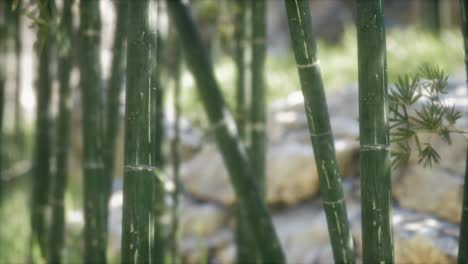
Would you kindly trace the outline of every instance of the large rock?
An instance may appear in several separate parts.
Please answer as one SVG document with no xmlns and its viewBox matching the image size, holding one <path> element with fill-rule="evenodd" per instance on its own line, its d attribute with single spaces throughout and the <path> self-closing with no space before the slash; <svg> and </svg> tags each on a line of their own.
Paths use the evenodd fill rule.
<svg viewBox="0 0 468 264">
<path fill-rule="evenodd" d="M 281 144 L 276 144 L 268 148 L 267 161 L 267 200 L 269 204 L 281 204 L 294 205 L 316 194 L 318 190 L 318 179 L 313 152 L 310 144 L 300 143 L 293 141 L 288 141 Z M 182 179 L 186 190 L 196 198 L 202 200 L 214 201 L 221 204 L 231 206 L 235 200 L 235 196 L 229 180 L 228 175 L 218 150 L 213 146 L 206 146 L 196 157 L 189 162 L 183 165 L 182 172 Z M 337 157 L 339 165 L 343 175 L 354 175 L 357 169 L 357 163 L 355 162 L 358 145 L 355 141 L 344 140 L 336 142 Z"/>
<path fill-rule="evenodd" d="M 192 202 L 187 199 L 182 205 L 180 209 L 180 230 L 181 236 L 204 236 L 211 235 L 223 228 L 227 221 L 227 217 L 226 213 L 224 209 L 217 205 L 206 203 L 201 204 Z"/>
<path fill-rule="evenodd" d="M 462 199 L 463 177 L 453 175 L 442 169 L 430 168 L 424 168 L 420 165 L 414 165 L 403 171 L 401 176 L 394 178 L 393 187 L 393 193 L 394 199 L 398 202 L 401 207 L 412 209 L 416 211 L 430 213 L 438 216 L 451 222 L 459 223 L 461 218 Z"/>
</svg>

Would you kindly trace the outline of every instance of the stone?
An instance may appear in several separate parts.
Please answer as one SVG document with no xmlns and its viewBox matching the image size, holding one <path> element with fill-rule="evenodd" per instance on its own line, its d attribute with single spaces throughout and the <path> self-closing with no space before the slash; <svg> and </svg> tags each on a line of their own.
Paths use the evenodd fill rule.
<svg viewBox="0 0 468 264">
<path fill-rule="evenodd" d="M 211 235 L 221 229 L 226 223 L 227 218 L 225 210 L 219 206 L 214 204 L 206 203 L 195 203 L 191 201 L 187 200 L 181 205 L 180 211 L 180 230 L 181 236 L 206 236 Z"/>
<path fill-rule="evenodd" d="M 304 200 L 314 196 L 318 191 L 318 179 L 312 147 L 308 144 L 300 143 L 293 141 L 288 141 L 280 144 L 273 144 L 269 146 L 267 156 L 267 200 L 269 204 L 285 204 L 289 206 L 295 205 Z M 187 191 L 197 199 L 216 202 L 228 206 L 234 205 L 235 197 L 229 178 L 221 157 L 217 150 L 214 146 L 206 146 L 195 158 L 183 165 L 181 173 L 184 186 Z M 356 141 L 342 140 L 338 140 L 336 143 L 337 160 L 343 175 L 355 175 L 358 165 L 356 161 L 358 149 L 358 145 Z"/>
<path fill-rule="evenodd" d="M 420 164 L 414 165 L 403 171 L 402 175 L 393 178 L 393 197 L 398 202 L 401 207 L 411 209 L 420 212 L 430 213 L 440 217 L 450 222 L 459 223 L 461 218 L 462 198 L 463 190 L 463 178 L 459 176 L 455 176 L 444 170 L 439 168 L 423 168 Z"/>
<path fill-rule="evenodd" d="M 393 214 L 395 251 L 395 263 L 428 263 L 429 259 L 431 263 L 454 263 L 457 254 L 458 234 L 458 226 L 441 220 L 429 215 L 394 207 Z M 273 216 L 273 221 L 279 238 L 286 255 L 287 263 L 333 263 L 333 255 L 329 241 L 326 219 L 323 210 L 318 202 L 311 202 L 281 211 Z M 360 208 L 359 204 L 354 202 L 348 202 L 347 206 L 353 237 L 355 242 L 357 262 L 360 263 L 362 246 L 361 235 Z M 214 248 L 214 263 L 235 263 L 235 243 L 231 241 L 223 246 Z"/>
</svg>

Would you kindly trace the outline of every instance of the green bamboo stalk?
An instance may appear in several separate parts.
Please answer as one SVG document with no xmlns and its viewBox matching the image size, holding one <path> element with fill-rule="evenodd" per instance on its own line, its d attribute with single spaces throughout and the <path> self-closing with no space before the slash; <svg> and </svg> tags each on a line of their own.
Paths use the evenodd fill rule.
<svg viewBox="0 0 468 264">
<path fill-rule="evenodd" d="M 265 198 L 266 187 L 265 186 L 265 169 L 266 159 L 265 155 L 266 143 L 265 125 L 266 119 L 265 85 L 264 82 L 264 67 L 266 48 L 266 6 L 267 2 L 263 0 L 249 2 L 252 15 L 250 21 L 252 35 L 250 41 L 252 53 L 251 76 L 251 96 L 248 123 L 246 127 L 246 131 L 249 135 L 249 158 L 255 178 L 260 189 L 260 193 L 263 199 Z M 261 263 L 262 260 L 250 234 L 249 228 L 245 218 L 241 218 L 239 211 L 238 224 L 238 239 L 237 243 L 238 251 L 238 262 L 243 262 L 248 261 Z M 244 112 L 244 117 L 248 114 Z"/>
<path fill-rule="evenodd" d="M 3 146 L 3 118 L 5 98 L 4 99 L 5 93 L 5 89 L 6 67 L 5 62 L 6 52 L 5 29 L 6 25 L 5 20 L 0 18 L 0 55 L 1 59 L 0 60 L 0 222 L 2 218 L 3 192 L 4 187 L 3 186 L 3 155 L 4 151 Z M 5 6 L 6 6 L 4 2 L 0 2 L 0 9 L 5 10 Z M 2 233 L 3 227 L 0 226 L 0 236 Z"/>
<path fill-rule="evenodd" d="M 246 0 L 236 0 L 234 9 L 235 15 L 235 28 L 234 35 L 235 55 L 236 74 L 237 72 L 236 81 L 236 119 L 240 137 L 245 141 L 245 126 L 247 113 L 246 104 L 246 89 L 245 85 L 246 81 L 246 66 L 245 68 L 246 60 L 245 52 L 246 34 L 246 4 L 247 4 Z"/>
<path fill-rule="evenodd" d="M 155 219 L 153 251 L 154 251 L 153 256 L 157 264 L 165 262 L 166 242 L 164 229 L 161 220 L 165 212 L 165 191 L 164 184 L 165 180 L 164 167 L 163 146 L 164 134 L 165 130 L 164 125 L 164 90 L 161 81 L 161 68 L 163 55 L 162 46 L 163 43 L 161 35 L 159 31 L 159 22 L 161 10 L 159 3 L 159 0 L 152 0 L 152 3 L 155 4 L 156 25 L 154 27 L 155 32 L 152 39 L 152 65 L 151 75 L 152 85 L 151 102 L 153 102 L 151 118 L 155 120 L 151 136 L 153 139 L 153 143 L 151 147 L 154 149 L 153 158 L 153 163 L 156 169 L 158 175 L 156 183 L 155 210 Z"/>
<path fill-rule="evenodd" d="M 329 234 L 335 262 L 340 263 L 355 263 L 355 258 L 354 248 L 349 226 L 346 208 L 335 150 L 333 137 L 323 84 L 320 71 L 315 38 L 312 29 L 309 1 L 305 0 L 285 0 L 290 33 L 299 74 L 311 139 L 318 171 L 321 197 L 327 220 Z"/>
<path fill-rule="evenodd" d="M 107 193 L 106 195 L 108 180 L 105 174 L 104 154 L 103 145 L 103 133 L 102 98 L 101 79 L 99 58 L 100 36 L 100 30 L 101 26 L 99 8 L 99 1 L 80 1 L 80 19 L 81 23 L 79 31 L 80 33 L 80 79 L 82 107 L 83 127 L 83 136 L 84 208 L 85 221 L 84 232 L 84 261 L 87 263 L 93 262 L 98 263 L 106 263 L 106 248 L 107 234 L 106 230 L 107 222 L 106 218 L 107 214 Z"/>
<path fill-rule="evenodd" d="M 248 114 L 246 95 L 247 91 L 246 87 L 247 75 L 245 47 L 247 43 L 247 32 L 246 28 L 247 12 L 253 5 L 248 6 L 246 0 L 237 0 L 235 3 L 235 33 L 234 37 L 235 45 L 235 60 L 237 73 L 236 88 L 236 119 L 240 140 L 246 143 L 247 139 L 246 130 L 247 125 L 252 120 L 248 120 Z M 237 262 L 241 263 L 249 261 L 252 262 L 256 262 L 260 261 L 256 247 L 253 239 L 248 228 L 247 221 L 242 216 L 240 207 L 238 205 L 236 216 L 237 221 L 236 230 L 236 244 Z M 257 52 L 257 59 L 259 58 Z"/>
<path fill-rule="evenodd" d="M 16 145 L 19 151 L 19 154 L 23 154 L 24 148 L 24 143 L 23 118 L 20 99 L 21 93 L 21 47 L 22 43 L 21 34 L 21 1 L 18 1 L 16 8 L 15 15 L 15 58 L 16 62 L 15 79 L 14 109 L 14 129 Z"/>
<path fill-rule="evenodd" d="M 254 174 L 257 180 L 261 195 L 265 197 L 265 166 L 266 162 L 265 158 L 266 140 L 265 128 L 266 116 L 266 106 L 264 74 L 264 69 L 266 50 L 266 0 L 257 0 L 251 1 L 252 7 L 252 67 L 252 75 L 250 117 L 249 131 L 251 139 L 250 142 L 250 160 Z"/>
<path fill-rule="evenodd" d="M 180 101 L 181 79 L 181 53 L 180 46 L 176 37 L 173 37 L 174 42 L 173 47 L 174 50 L 173 55 L 174 60 L 173 71 L 174 86 L 173 95 L 174 122 L 173 127 L 174 133 L 174 137 L 172 141 L 171 149 L 174 189 L 172 196 L 173 204 L 171 212 L 171 238 L 170 240 L 171 264 L 177 264 L 181 263 L 179 249 L 180 230 L 179 229 L 179 203 L 181 192 L 182 183 L 181 182 L 179 169 L 180 165 L 180 126 L 181 106 Z"/>
<path fill-rule="evenodd" d="M 107 89 L 106 120 L 104 148 L 105 154 L 105 161 L 106 193 L 106 202 L 107 204 L 112 194 L 112 186 L 114 177 L 116 145 L 120 120 L 119 110 L 120 104 L 120 97 L 122 90 L 122 78 L 125 68 L 125 48 L 127 33 L 127 24 L 128 20 L 127 16 L 128 8 L 128 1 L 115 1 L 116 15 L 116 26 L 114 36 L 112 51 L 112 60 L 111 73 Z M 106 209 L 106 215 L 105 219 L 108 219 L 108 212 Z M 108 229 L 106 220 L 106 230 Z"/>
<path fill-rule="evenodd" d="M 116 145 L 118 130 L 118 128 L 120 121 L 119 115 L 120 97 L 122 90 L 122 78 L 125 68 L 125 47 L 127 32 L 127 19 L 128 1 L 116 1 L 115 4 L 117 12 L 116 26 L 114 36 L 112 52 L 112 61 L 111 72 L 106 97 L 107 95 L 106 124 L 106 133 L 105 142 L 106 160 L 105 164 L 106 168 L 107 185 L 107 196 L 110 197 L 112 190 L 112 183 L 114 175 Z"/>
<path fill-rule="evenodd" d="M 467 153 L 464 183 L 463 196 L 462 214 L 460 226 L 460 234 L 458 252 L 458 264 L 468 263 L 468 150 Z M 461 22 L 461 29 L 464 42 L 465 63 L 466 77 L 468 83 L 468 0 L 460 0 Z"/>
<path fill-rule="evenodd" d="M 197 28 L 186 6 L 179 0 L 166 0 L 170 17 L 176 28 L 181 42 L 188 67 L 196 80 L 197 88 L 210 122 L 213 128 L 217 143 L 230 176 L 241 210 L 245 215 L 253 236 L 260 251 L 262 260 L 266 263 L 285 263 L 285 258 L 266 206 L 263 200 L 245 151 L 243 144 L 239 140 L 235 123 L 226 105 L 218 84 L 214 76 L 212 65 Z"/>
<path fill-rule="evenodd" d="M 40 25 L 37 35 L 37 44 L 36 48 L 38 55 L 37 100 L 35 146 L 33 161 L 34 170 L 32 177 L 32 199 L 31 218 L 32 244 L 38 244 L 43 258 L 46 258 L 47 241 L 46 230 L 46 211 L 49 201 L 49 194 L 51 178 L 50 172 L 51 142 L 51 136 L 50 132 L 51 122 L 51 111 L 50 107 L 51 89 L 51 79 L 49 66 L 51 61 L 51 39 L 48 25 Z M 39 17 L 44 21 L 48 22 L 52 14 L 53 2 L 48 0 L 38 0 L 40 9 Z"/>
<path fill-rule="evenodd" d="M 69 147 L 70 119 L 71 103 L 70 85 L 69 83 L 72 65 L 72 49 L 71 45 L 73 26 L 71 5 L 73 0 L 66 0 L 63 4 L 62 14 L 60 28 L 60 32 L 63 40 L 62 47 L 59 47 L 58 69 L 60 90 L 59 91 L 59 111 L 56 144 L 57 148 L 56 172 L 52 177 L 53 186 L 52 191 L 52 216 L 50 228 L 49 247 L 49 261 L 52 263 L 61 263 L 62 250 L 64 246 L 65 222 L 65 210 L 64 199 L 67 183 L 68 153 Z"/>
<path fill-rule="evenodd" d="M 154 163 L 154 136 L 155 120 L 153 115 L 154 103 L 154 83 L 152 77 L 153 68 L 151 62 L 154 50 L 153 33 L 150 29 L 149 18 L 150 0 L 142 0 L 138 1 L 129 1 L 128 16 L 129 14 L 128 29 L 127 68 L 126 102 L 125 125 L 124 191 L 121 263 L 164 263 L 155 258 L 153 245 L 154 239 L 156 211 L 157 169 Z"/>
<path fill-rule="evenodd" d="M 357 7 L 358 70 L 359 74 L 359 109 L 360 131 L 360 143 L 361 147 L 360 156 L 362 206 L 362 230 L 363 252 L 363 263 L 394 263 L 392 215 L 391 217 L 391 166 L 389 146 L 388 93 L 387 86 L 386 46 L 383 16 L 383 0 L 357 0 Z"/>
</svg>

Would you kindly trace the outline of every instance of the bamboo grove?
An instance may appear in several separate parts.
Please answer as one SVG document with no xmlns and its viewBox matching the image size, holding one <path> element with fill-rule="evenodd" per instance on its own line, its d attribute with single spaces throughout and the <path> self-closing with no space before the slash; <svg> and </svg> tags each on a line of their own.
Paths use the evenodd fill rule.
<svg viewBox="0 0 468 264">
<path fill-rule="evenodd" d="M 225 41 L 223 32 L 211 34 L 203 26 L 202 1 L 166 0 L 121 0 L 104 2 L 100 0 L 6 0 L 0 2 L 0 223 L 7 217 L 2 210 L 10 194 L 7 178 L 9 147 L 13 145 L 21 155 L 31 152 L 28 180 L 29 231 L 28 256 L 21 260 L 33 263 L 67 263 L 71 237 L 67 226 L 70 210 L 70 192 L 80 192 L 79 210 L 83 215 L 83 225 L 79 238 L 80 261 L 87 263 L 191 263 L 183 253 L 182 239 L 186 192 L 183 179 L 184 165 L 183 148 L 184 118 L 191 110 L 184 109 L 182 102 L 189 94 L 185 88 L 188 82 L 197 95 L 196 102 L 206 115 L 195 114 L 205 123 L 203 139 L 213 142 L 233 191 L 232 220 L 229 225 L 236 251 L 233 257 L 237 263 L 288 263 L 288 242 L 283 239 L 273 215 L 276 208 L 269 203 L 269 109 L 271 74 L 268 67 L 270 36 L 269 12 L 274 0 L 223 0 L 216 4 L 227 13 L 227 7 L 232 7 L 230 34 Z M 437 68 L 425 68 L 410 81 L 410 77 L 399 79 L 395 89 L 388 83 L 386 29 L 384 14 L 385 0 L 354 0 L 355 11 L 359 118 L 359 154 L 361 234 L 352 233 L 351 215 L 345 192 L 326 90 L 327 84 L 319 58 L 318 35 L 313 18 L 322 11 L 313 9 L 310 0 L 281 0 L 287 40 L 297 74 L 287 77 L 298 80 L 298 89 L 303 99 L 304 118 L 313 155 L 314 172 L 317 176 L 321 210 L 325 218 L 334 263 L 395 263 L 392 211 L 392 166 L 404 162 L 407 152 L 395 156 L 393 144 L 403 146 L 401 133 L 410 131 L 410 118 L 399 114 L 396 97 L 407 95 L 416 102 L 416 83 L 439 79 L 447 81 Z M 21 69 L 24 22 L 35 32 L 34 107 L 34 124 L 29 129 L 26 124 L 27 115 L 21 107 Z M 219 79 L 211 37 L 226 42 L 228 57 L 233 66 L 233 90 L 230 94 Z M 457 263 L 468 263 L 468 159 L 467 155 Z M 119 256 L 110 256 L 114 195 L 122 190 Z M 468 0 L 460 0 L 460 15 L 465 57 L 468 58 Z M 438 1 L 431 1 L 433 14 L 425 18 L 438 37 L 443 33 Z M 111 37 L 104 34 L 102 26 L 106 19 L 103 6 L 113 11 Z M 440 114 L 453 123 L 462 116 L 453 109 Z M 73 164 L 71 158 L 77 140 L 79 145 L 79 165 Z M 399 130 L 393 130 L 394 115 L 408 121 L 399 123 Z M 10 97 L 13 103 L 12 122 L 7 119 Z M 420 161 L 424 159 L 424 149 L 419 148 Z M 79 183 L 70 175 L 80 173 Z M 465 59 L 466 77 L 468 81 L 468 60 Z M 439 89 L 434 105 L 444 91 Z M 433 160 L 444 159 L 432 153 Z M 10 67 L 17 73 L 9 77 Z M 103 46 L 107 47 L 108 53 L 102 55 Z M 118 155 L 123 144 L 123 159 Z M 406 140 L 418 135 L 402 136 Z M 5 227 L 0 225 L 0 238 Z M 123 140 L 119 139 L 123 127 Z"/>
</svg>

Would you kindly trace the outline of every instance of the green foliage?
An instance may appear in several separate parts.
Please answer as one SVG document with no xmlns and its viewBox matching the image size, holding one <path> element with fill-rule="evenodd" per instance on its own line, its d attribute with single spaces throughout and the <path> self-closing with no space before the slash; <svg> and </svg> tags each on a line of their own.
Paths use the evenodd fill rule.
<svg viewBox="0 0 468 264">
<path fill-rule="evenodd" d="M 52 38 L 52 40 L 57 46 L 60 56 L 67 56 L 71 50 L 71 41 L 68 36 L 71 34 L 68 29 L 64 27 L 59 18 L 55 13 L 54 5 L 52 0 L 37 0 L 33 6 L 19 10 L 19 11 L 30 20 L 30 27 L 38 29 L 38 33 L 36 41 L 34 44 L 35 48 L 40 52 L 43 48 L 46 42 Z M 16 10 L 18 7 L 19 0 L 13 0 L 12 6 L 12 10 Z"/>
<path fill-rule="evenodd" d="M 437 61 L 437 64 L 448 72 L 452 73 L 463 68 L 464 64 L 463 45 L 459 30 L 450 30 L 442 31 L 440 39 L 430 33 L 419 31 L 416 26 L 403 29 L 395 29 L 387 31 L 387 62 L 389 83 L 396 83 L 399 77 L 409 72 L 417 72 L 422 63 L 428 62 L 428 54 L 431 54 L 431 60 Z M 344 35 L 341 41 L 337 43 L 328 43 L 322 40 L 317 39 L 317 49 L 320 54 L 320 60 L 322 78 L 327 92 L 333 92 L 357 82 L 357 69 L 356 65 L 357 57 L 356 33 L 354 27 L 347 27 Z M 265 81 L 268 102 L 283 98 L 300 87 L 298 78 L 291 78 L 297 75 L 296 63 L 292 51 L 286 54 L 268 53 L 265 65 L 265 71 L 269 74 Z M 236 70 L 234 61 L 228 56 L 220 56 L 213 61 L 216 76 L 219 81 L 228 102 L 230 106 L 235 106 L 236 90 Z M 181 103 L 183 108 L 187 110 L 185 116 L 206 128 L 207 121 L 205 117 L 199 114 L 202 110 L 195 87 L 195 83 L 188 72 L 182 73 Z"/>
<path fill-rule="evenodd" d="M 409 74 L 399 77 L 394 87 L 389 93 L 390 102 L 391 140 L 394 145 L 392 149 L 393 166 L 399 166 L 408 163 L 411 158 L 412 149 L 416 148 L 418 160 L 425 167 L 431 167 L 433 163 L 439 163 L 440 156 L 430 140 L 434 137 L 439 137 L 448 144 L 451 144 L 451 133 L 463 133 L 454 127 L 461 115 L 454 106 L 445 101 L 440 96 L 446 92 L 448 81 L 448 75 L 440 67 L 424 64 L 416 74 Z"/>
</svg>

